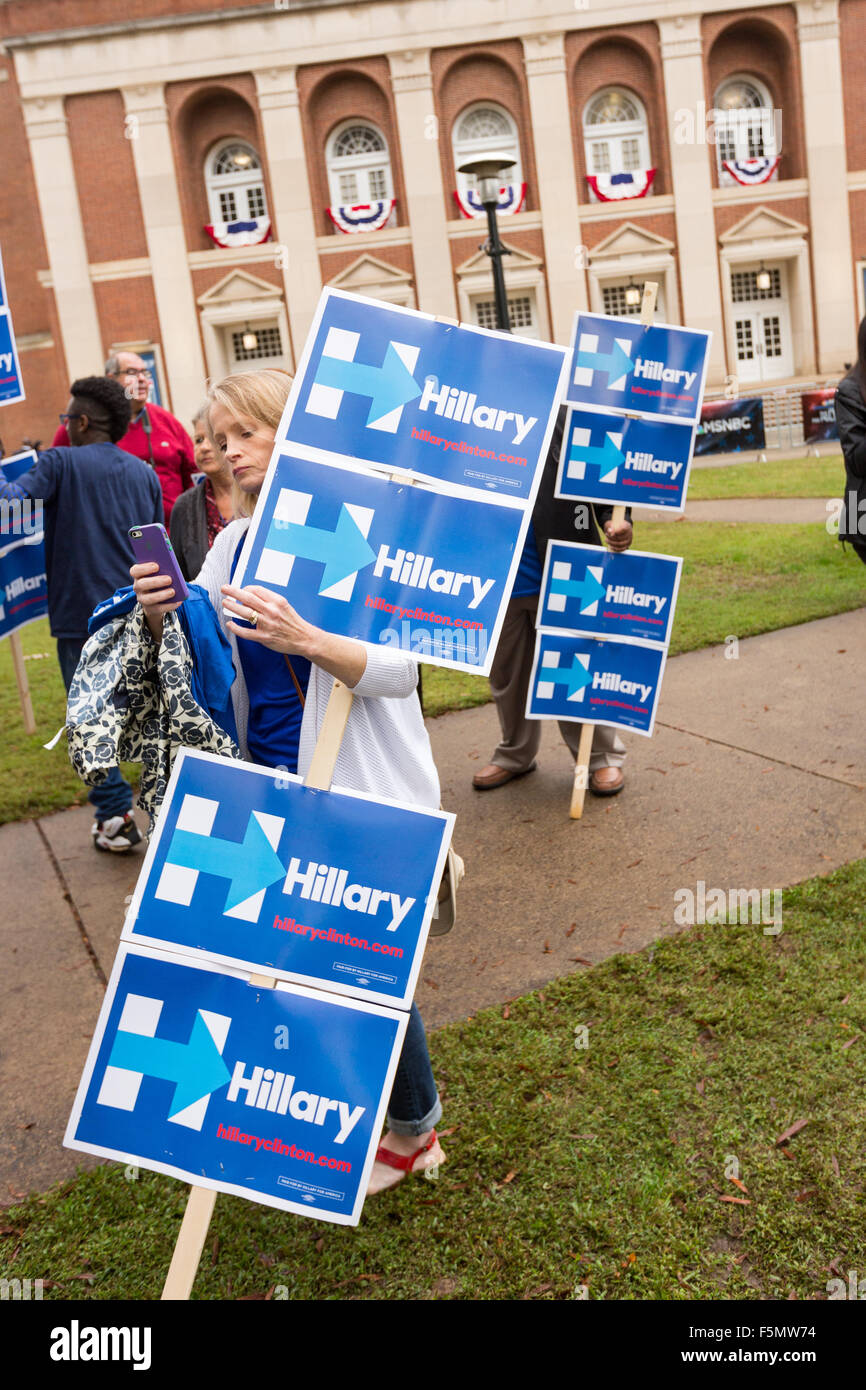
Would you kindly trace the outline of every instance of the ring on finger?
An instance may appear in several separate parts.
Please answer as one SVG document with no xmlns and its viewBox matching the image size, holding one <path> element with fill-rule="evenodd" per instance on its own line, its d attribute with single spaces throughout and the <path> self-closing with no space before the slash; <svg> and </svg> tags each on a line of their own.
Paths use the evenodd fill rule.
<svg viewBox="0 0 866 1390">
<path fill-rule="evenodd" d="M 248 620 L 249 624 L 255 628 L 257 626 L 259 615 L 255 610 L 249 609 Z"/>
</svg>

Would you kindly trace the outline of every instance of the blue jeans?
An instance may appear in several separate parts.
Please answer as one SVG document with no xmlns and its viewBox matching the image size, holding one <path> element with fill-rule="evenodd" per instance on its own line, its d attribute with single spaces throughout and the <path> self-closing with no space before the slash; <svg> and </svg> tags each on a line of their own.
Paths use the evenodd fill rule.
<svg viewBox="0 0 866 1390">
<path fill-rule="evenodd" d="M 118 766 L 111 768 L 106 779 L 89 791 L 88 799 L 94 807 L 97 820 L 104 821 L 118 815 L 122 816 L 132 808 L 132 790 L 121 774 Z M 58 658 L 67 695 L 75 672 L 86 637 L 74 638 L 57 638 Z"/>
<path fill-rule="evenodd" d="M 395 1133 L 403 1135 L 420 1135 L 432 1129 L 441 1119 L 442 1109 L 432 1072 L 424 1027 L 417 1005 L 412 1003 L 408 1026 L 399 1063 L 396 1071 L 387 1113 L 388 1127 Z"/>
</svg>

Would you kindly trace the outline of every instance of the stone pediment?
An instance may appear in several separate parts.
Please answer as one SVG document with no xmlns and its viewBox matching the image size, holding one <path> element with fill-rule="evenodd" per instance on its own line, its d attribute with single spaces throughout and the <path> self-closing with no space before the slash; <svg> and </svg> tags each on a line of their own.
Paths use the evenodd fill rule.
<svg viewBox="0 0 866 1390">
<path fill-rule="evenodd" d="M 766 206 L 762 206 L 754 210 L 720 236 L 719 240 L 723 245 L 768 240 L 776 241 L 782 238 L 804 237 L 808 230 L 806 225 L 779 213 Z"/>
<path fill-rule="evenodd" d="M 215 305 L 225 305 L 237 301 L 247 302 L 266 298 L 272 300 L 276 297 L 282 297 L 280 287 L 244 271 L 236 269 L 231 271 L 216 284 L 198 297 L 197 302 L 202 308 Z"/>
<path fill-rule="evenodd" d="M 506 270 L 527 269 L 537 270 L 541 268 L 542 262 L 540 258 L 503 240 L 502 245 L 511 253 L 504 263 Z M 456 272 L 458 276 L 470 275 L 483 271 L 490 275 L 490 259 L 485 251 L 479 250 L 458 266 Z"/>
<path fill-rule="evenodd" d="M 362 295 L 373 288 L 380 290 L 384 287 L 396 287 L 412 284 L 412 275 L 367 253 L 360 256 L 336 276 L 328 281 L 329 286 Z"/>
<path fill-rule="evenodd" d="M 673 242 L 632 222 L 626 222 L 590 250 L 590 260 L 594 263 L 601 260 L 672 252 L 675 247 Z"/>
</svg>

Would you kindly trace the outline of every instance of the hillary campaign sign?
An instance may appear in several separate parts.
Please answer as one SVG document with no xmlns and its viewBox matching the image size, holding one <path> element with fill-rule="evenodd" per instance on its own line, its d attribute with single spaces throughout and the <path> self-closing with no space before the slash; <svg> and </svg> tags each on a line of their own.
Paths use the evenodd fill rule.
<svg viewBox="0 0 866 1390">
<path fill-rule="evenodd" d="M 0 499 L 0 639 L 47 613 L 47 583 L 42 506 L 40 501 L 28 498 Z M 0 477 L 12 483 L 33 465 L 37 456 L 31 449 L 5 459 L 0 467 Z"/>
<path fill-rule="evenodd" d="M 126 942 L 179 947 L 188 956 L 249 968 L 281 978 L 408 1009 L 411 1004 L 455 816 L 332 787 L 329 791 L 309 787 L 292 775 L 189 750 L 180 750 L 121 936 Z"/>
<path fill-rule="evenodd" d="M 695 431 L 691 424 L 630 418 L 623 415 L 571 408 L 567 416 L 556 489 L 556 496 L 591 500 L 603 503 L 661 507 L 676 511 L 684 509 Z"/>
<path fill-rule="evenodd" d="M 318 459 L 332 456 L 407 473 L 475 492 L 517 499 L 528 505 L 534 496 L 538 465 L 546 456 L 565 379 L 567 356 L 562 348 L 468 325 L 438 320 L 430 315 L 328 289 L 322 294 L 278 434 L 278 442 L 289 443 L 300 456 Z"/>
<path fill-rule="evenodd" d="M 710 336 L 709 332 L 658 324 L 644 325 L 639 321 L 579 312 L 576 316 L 572 339 L 572 359 L 566 397 L 568 404 L 633 412 L 651 418 L 672 418 L 695 424 L 699 418 L 706 374 Z"/>
<path fill-rule="evenodd" d="M 667 649 L 632 642 L 600 641 L 594 638 L 538 630 L 536 638 L 536 648 L 526 710 L 527 718 L 552 718 L 623 727 L 646 736 L 651 736 Z"/>
<path fill-rule="evenodd" d="M 0 256 L 0 405 L 11 404 L 25 399 L 20 367 L 12 322 L 7 296 L 1 254 Z"/>
<path fill-rule="evenodd" d="M 551 541 L 548 546 L 543 576 L 537 622 L 540 628 L 559 629 L 605 637 L 645 640 L 667 645 L 670 637 L 682 563 L 680 558 L 630 550 L 627 554 L 610 552 L 595 546 Z"/>
<path fill-rule="evenodd" d="M 284 595 L 306 620 L 330 632 L 367 642 L 396 646 L 432 663 L 487 674 L 519 557 L 525 521 L 522 509 L 399 482 L 322 461 L 312 462 L 284 452 L 270 466 L 268 487 L 259 499 L 240 562 L 238 584 L 261 585 Z"/>
<path fill-rule="evenodd" d="M 287 1211 L 345 1225 L 357 1223 L 408 1021 L 407 1014 L 283 983 L 272 989 L 255 986 L 239 973 L 216 965 L 197 965 L 182 956 L 121 943 L 64 1140 L 65 1147 L 145 1167 L 209 1189 L 226 1192 Z"/>
</svg>

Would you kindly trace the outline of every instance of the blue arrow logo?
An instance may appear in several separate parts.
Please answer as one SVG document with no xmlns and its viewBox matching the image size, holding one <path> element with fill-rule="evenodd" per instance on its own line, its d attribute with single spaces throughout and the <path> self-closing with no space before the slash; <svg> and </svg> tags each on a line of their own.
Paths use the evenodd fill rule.
<svg viewBox="0 0 866 1390">
<path fill-rule="evenodd" d="M 576 367 L 591 368 L 594 371 L 606 371 L 609 383 L 633 372 L 636 365 L 628 354 L 615 339 L 612 350 L 608 353 L 601 353 L 597 351 L 578 350 L 576 354 Z"/>
<path fill-rule="evenodd" d="M 569 463 L 582 463 L 597 466 L 599 470 L 599 481 L 606 481 L 611 475 L 615 475 L 617 469 L 624 461 L 624 454 L 606 432 L 602 446 L 579 445 L 572 442 L 569 453 Z"/>
<path fill-rule="evenodd" d="M 378 367 L 323 355 L 316 370 L 315 383 L 372 399 L 366 423 L 369 426 L 422 394 L 422 390 L 396 350 L 393 343 L 389 343 L 382 366 Z"/>
<path fill-rule="evenodd" d="M 188 1044 L 122 1031 L 116 1033 L 108 1065 L 176 1083 L 169 1114 L 170 1119 L 230 1080 L 230 1073 L 201 1014 L 197 1011 Z"/>
<path fill-rule="evenodd" d="M 592 678 L 588 669 L 584 667 L 576 655 L 572 667 L 557 668 L 542 666 L 538 674 L 538 683 L 547 682 L 567 685 L 569 698 L 583 688 L 591 684 Z"/>
<path fill-rule="evenodd" d="M 552 578 L 550 582 L 550 592 L 571 596 L 579 596 L 581 611 L 589 607 L 599 599 L 604 597 L 606 593 L 606 587 L 599 582 L 587 567 L 584 580 Z"/>
<path fill-rule="evenodd" d="M 255 815 L 251 813 L 242 844 L 175 828 L 165 862 L 230 879 L 231 883 L 224 910 L 228 911 L 285 876 L 285 867 L 274 851 Z"/>
<path fill-rule="evenodd" d="M 319 594 L 372 563 L 376 555 L 359 528 L 347 506 L 342 504 L 335 531 L 331 532 L 303 524 L 272 520 L 266 542 L 266 548 L 324 564 L 324 569 L 319 588 Z"/>
</svg>

